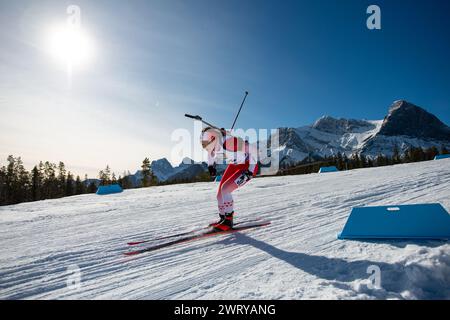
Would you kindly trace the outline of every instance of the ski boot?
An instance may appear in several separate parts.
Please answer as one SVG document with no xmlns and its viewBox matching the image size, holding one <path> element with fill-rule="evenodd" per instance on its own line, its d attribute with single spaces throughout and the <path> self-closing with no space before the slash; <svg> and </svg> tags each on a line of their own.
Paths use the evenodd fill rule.
<svg viewBox="0 0 450 320">
<path fill-rule="evenodd" d="M 224 215 L 219 215 L 220 217 L 220 221 L 212 225 L 214 231 L 218 231 L 218 232 L 231 230 L 233 227 L 233 220 L 234 212 L 230 212 L 232 213 L 227 213 Z"/>
<path fill-rule="evenodd" d="M 215 222 L 209 224 L 209 227 L 213 227 L 217 225 L 222 223 L 225 219 L 225 215 L 221 214 L 219 214 L 219 221 Z"/>
</svg>

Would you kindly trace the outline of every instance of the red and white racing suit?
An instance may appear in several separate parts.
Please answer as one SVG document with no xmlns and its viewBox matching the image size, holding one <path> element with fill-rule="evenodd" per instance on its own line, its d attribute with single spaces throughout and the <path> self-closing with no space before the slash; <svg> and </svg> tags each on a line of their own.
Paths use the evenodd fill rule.
<svg viewBox="0 0 450 320">
<path fill-rule="evenodd" d="M 221 155 L 223 160 L 228 164 L 220 182 L 217 193 L 217 197 L 219 213 L 222 215 L 228 214 L 234 212 L 234 204 L 232 194 L 233 191 L 242 186 L 250 179 L 250 174 L 253 178 L 256 174 L 258 169 L 257 160 L 257 149 L 242 139 L 227 135 L 224 140 L 223 144 L 217 144 L 213 149 L 208 151 L 208 165 L 214 165 Z"/>
</svg>

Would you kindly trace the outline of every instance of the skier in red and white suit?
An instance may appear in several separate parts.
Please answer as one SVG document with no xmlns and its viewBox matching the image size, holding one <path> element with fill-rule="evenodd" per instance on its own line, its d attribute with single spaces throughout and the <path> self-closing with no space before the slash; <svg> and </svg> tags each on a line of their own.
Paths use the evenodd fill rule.
<svg viewBox="0 0 450 320">
<path fill-rule="evenodd" d="M 247 141 L 237 137 L 232 136 L 223 129 L 220 130 L 208 127 L 203 129 L 201 138 L 203 148 L 208 152 L 208 167 L 211 177 L 217 176 L 216 165 L 218 161 L 228 163 L 225 171 L 222 176 L 217 193 L 217 197 L 220 220 L 212 225 L 216 230 L 223 231 L 229 230 L 233 227 L 234 207 L 232 192 L 245 184 L 256 175 L 258 169 L 257 160 L 257 152 L 253 146 Z"/>
</svg>

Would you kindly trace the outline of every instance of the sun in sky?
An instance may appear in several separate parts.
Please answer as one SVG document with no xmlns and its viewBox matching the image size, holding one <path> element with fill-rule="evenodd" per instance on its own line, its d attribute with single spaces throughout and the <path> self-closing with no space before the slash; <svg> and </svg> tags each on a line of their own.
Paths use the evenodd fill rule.
<svg viewBox="0 0 450 320">
<path fill-rule="evenodd" d="M 57 62 L 62 63 L 65 67 L 70 79 L 72 76 L 73 69 L 77 67 L 79 68 L 84 66 L 93 58 L 93 43 L 85 30 L 81 27 L 80 18 L 81 17 L 79 9 L 75 5 L 74 8 L 68 7 L 68 13 L 74 13 L 68 17 L 65 24 L 53 26 L 50 30 L 48 34 L 49 43 L 48 47 L 51 54 Z"/>
<path fill-rule="evenodd" d="M 52 54 L 57 60 L 66 64 L 67 65 L 77 66 L 87 62 L 91 56 L 92 52 L 92 46 L 87 35 L 82 29 L 69 26 L 63 26 L 52 30 L 51 35 L 50 49 Z"/>
</svg>

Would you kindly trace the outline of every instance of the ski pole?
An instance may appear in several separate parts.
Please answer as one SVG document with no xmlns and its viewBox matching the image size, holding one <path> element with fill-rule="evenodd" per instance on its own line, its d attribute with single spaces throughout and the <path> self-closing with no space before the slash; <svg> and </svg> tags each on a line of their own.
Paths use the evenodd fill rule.
<svg viewBox="0 0 450 320">
<path fill-rule="evenodd" d="M 239 109 L 237 114 L 232 125 L 230 130 L 233 130 L 236 122 L 243 106 L 245 102 L 246 98 L 248 94 L 248 91 L 245 91 L 245 95 Z"/>
</svg>

